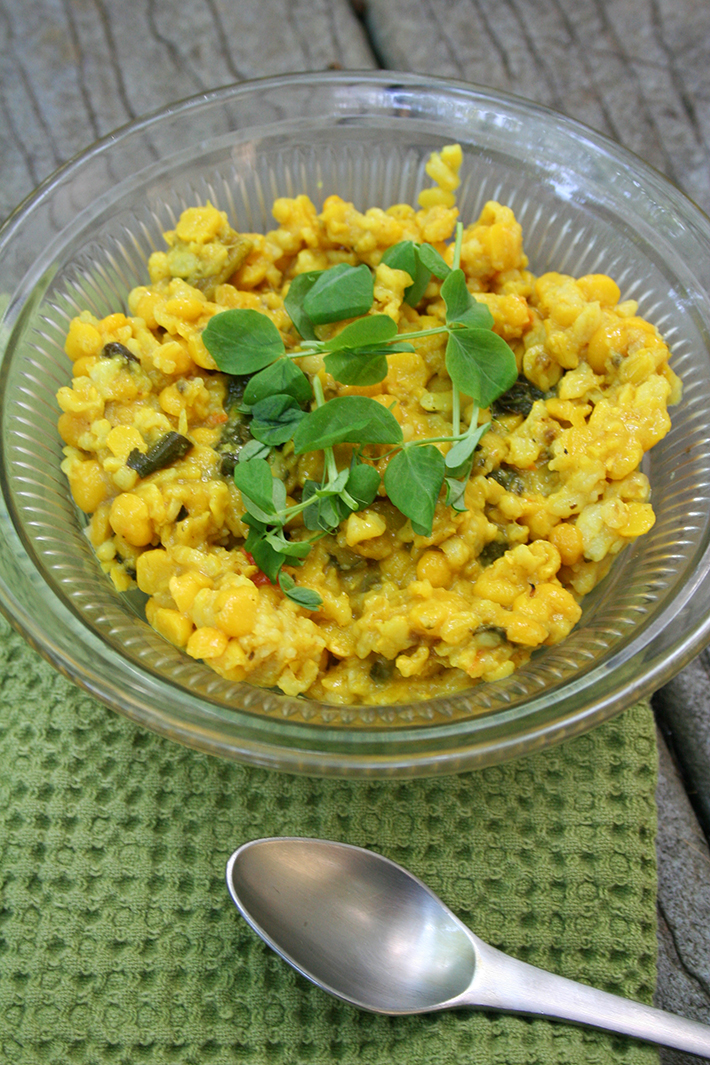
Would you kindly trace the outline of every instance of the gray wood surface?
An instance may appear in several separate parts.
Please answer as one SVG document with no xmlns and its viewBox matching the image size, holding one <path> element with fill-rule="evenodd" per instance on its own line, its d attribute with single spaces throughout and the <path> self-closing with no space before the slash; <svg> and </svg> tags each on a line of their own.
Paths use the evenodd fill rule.
<svg viewBox="0 0 710 1065">
<path fill-rule="evenodd" d="M 4 217 L 55 168 L 96 139 L 134 117 L 191 94 L 239 80 L 291 71 L 384 66 L 458 78 L 522 95 L 562 111 L 615 138 L 667 174 L 705 209 L 710 209 L 710 5 L 704 0 L 487 0 L 339 0 L 71 0 L 0 0 L 0 217 Z M 687 793 L 710 823 L 710 657 L 702 656 L 656 697 L 665 734 L 671 735 L 679 769 L 660 737 L 659 814 L 659 1005 L 710 1022 L 710 856 Z M 663 1059 L 676 1065 L 696 1059 L 669 1052 Z"/>
</svg>

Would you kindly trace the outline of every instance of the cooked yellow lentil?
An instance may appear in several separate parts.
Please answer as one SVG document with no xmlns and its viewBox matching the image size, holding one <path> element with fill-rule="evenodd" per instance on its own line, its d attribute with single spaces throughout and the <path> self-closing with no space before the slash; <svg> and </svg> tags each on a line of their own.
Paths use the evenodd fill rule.
<svg viewBox="0 0 710 1065">
<path fill-rule="evenodd" d="M 431 537 L 419 536 L 383 494 L 315 544 L 302 567 L 287 572 L 322 598 L 319 609 L 309 614 L 267 581 L 244 551 L 244 506 L 224 460 L 229 420 L 226 376 L 218 371 L 200 336 L 212 316 L 228 308 L 253 308 L 269 316 L 291 351 L 300 343 L 283 303 L 293 276 L 339 263 L 366 264 L 375 272 L 375 312 L 393 317 L 402 335 L 442 324 L 445 313 L 440 282 L 432 278 L 416 310 L 402 300 L 411 277 L 381 262 L 384 251 L 402 240 L 431 243 L 451 263 L 461 149 L 450 145 L 432 156 L 426 169 L 435 184 L 421 195 L 419 211 L 406 204 L 360 211 L 337 196 L 327 198 L 320 213 L 306 196 L 278 199 L 272 208 L 278 227 L 267 234 L 237 234 L 221 211 L 209 204 L 187 209 L 149 263 L 150 283 L 131 291 L 128 311 L 98 320 L 86 311 L 72 321 L 65 344 L 75 372 L 70 386 L 59 389 L 59 431 L 66 445 L 63 466 L 77 507 L 91 516 L 86 530 L 100 562 L 120 592 L 136 584 L 147 595 L 146 618 L 165 638 L 225 676 L 337 704 L 394 703 L 453 693 L 476 682 L 503 678 L 527 660 L 534 649 L 564 640 L 580 617 L 579 600 L 601 580 L 618 551 L 654 524 L 647 478 L 638 470 L 643 454 L 669 431 L 668 405 L 680 397 L 665 341 L 608 276 L 531 275 L 519 225 L 509 207 L 491 201 L 463 232 L 461 263 L 470 293 L 492 311 L 496 331 L 513 348 L 520 375 L 516 402 L 499 401 L 476 417 L 493 423 L 480 442 L 461 513 L 438 502 Z M 451 433 L 452 387 L 444 364 L 445 335 L 417 339 L 414 351 L 390 354 L 386 380 L 365 388 L 345 387 L 326 374 L 319 354 L 298 360 L 303 371 L 320 377 L 326 395 L 368 395 L 393 410 L 406 441 L 440 437 Z M 322 476 L 323 452 L 295 456 L 290 442 L 269 459 L 293 503 L 307 479 Z M 143 478 L 127 461 L 136 450 L 144 454 L 170 431 L 188 438 L 190 451 Z M 335 448 L 340 468 L 349 462 L 349 446 Z M 471 402 L 461 410 L 465 426 L 475 411 Z M 298 518 L 290 534 L 300 536 Z"/>
</svg>

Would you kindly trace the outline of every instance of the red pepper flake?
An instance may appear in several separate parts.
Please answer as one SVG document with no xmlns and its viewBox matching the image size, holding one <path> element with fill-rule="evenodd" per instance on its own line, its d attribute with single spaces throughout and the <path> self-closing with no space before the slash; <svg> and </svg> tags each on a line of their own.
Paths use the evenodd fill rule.
<svg viewBox="0 0 710 1065">
<path fill-rule="evenodd" d="M 205 419 L 205 425 L 212 427 L 215 427 L 228 421 L 228 417 L 227 413 L 223 411 L 214 411 Z"/>
<path fill-rule="evenodd" d="M 265 584 L 273 584 L 269 578 L 257 565 L 251 553 L 246 551 L 245 554 L 249 563 L 256 567 L 257 572 L 248 578 L 258 587 L 262 586 Z"/>
</svg>

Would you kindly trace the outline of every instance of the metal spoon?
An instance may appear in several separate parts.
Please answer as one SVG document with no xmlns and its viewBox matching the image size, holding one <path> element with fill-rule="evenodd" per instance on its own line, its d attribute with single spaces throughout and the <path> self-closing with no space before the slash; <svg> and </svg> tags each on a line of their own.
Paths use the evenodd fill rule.
<svg viewBox="0 0 710 1065">
<path fill-rule="evenodd" d="M 557 976 L 506 955 L 477 938 L 428 887 L 401 866 L 374 852 L 332 841 L 303 838 L 276 837 L 246 842 L 231 855 L 226 870 L 228 889 L 242 916 L 265 942 L 308 979 L 347 1003 L 376 1013 L 407 1014 L 465 1007 L 521 1013 L 596 1027 L 710 1057 L 710 1027 Z"/>
</svg>

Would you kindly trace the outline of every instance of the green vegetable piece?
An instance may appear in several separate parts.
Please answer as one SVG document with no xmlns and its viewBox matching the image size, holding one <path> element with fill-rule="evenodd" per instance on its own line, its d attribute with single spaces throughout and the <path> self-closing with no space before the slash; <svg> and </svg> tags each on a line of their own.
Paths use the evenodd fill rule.
<svg viewBox="0 0 710 1065">
<path fill-rule="evenodd" d="M 165 435 L 145 453 L 136 448 L 132 449 L 126 460 L 126 465 L 137 472 L 140 478 L 144 478 L 160 469 L 164 468 L 181 458 L 193 447 L 192 442 L 186 437 L 172 430 Z"/>
<path fill-rule="evenodd" d="M 550 393 L 546 393 L 534 386 L 524 375 L 520 375 L 514 384 L 494 402 L 492 412 L 496 417 L 508 413 L 518 413 L 527 418 L 531 411 L 535 401 L 546 398 Z"/>
<path fill-rule="evenodd" d="M 465 328 L 451 332 L 447 343 L 445 359 L 447 370 L 455 387 L 473 398 L 476 405 L 485 409 L 514 383 L 517 377 L 517 367 L 514 354 L 505 341 L 492 331 L 485 329 Z"/>
<path fill-rule="evenodd" d="M 246 551 L 251 554 L 257 566 L 269 579 L 272 584 L 276 583 L 282 566 L 285 560 L 284 556 L 278 552 L 264 539 L 263 527 L 260 529 L 251 527 L 244 546 Z"/>
<path fill-rule="evenodd" d="M 266 459 L 271 451 L 270 447 L 258 441 L 252 439 L 245 444 L 240 450 L 237 457 L 239 464 L 255 458 L 261 458 Z"/>
<path fill-rule="evenodd" d="M 317 326 L 367 314 L 374 301 L 374 282 L 372 273 L 364 263 L 355 268 L 344 262 L 322 272 L 303 299 L 302 310 L 312 323 Z"/>
<path fill-rule="evenodd" d="M 406 448 L 395 455 L 389 463 L 384 476 L 385 489 L 392 503 L 410 520 L 415 533 L 424 536 L 431 536 L 436 504 L 444 479 L 446 469 L 443 455 L 434 445 L 424 445 Z"/>
<path fill-rule="evenodd" d="M 377 315 L 368 315 L 349 324 L 335 337 L 327 342 L 327 346 L 330 351 L 336 351 L 344 349 L 350 350 L 365 347 L 373 348 L 387 344 L 397 336 L 398 330 L 397 325 L 389 315 L 379 314 Z"/>
<path fill-rule="evenodd" d="M 296 276 L 292 281 L 284 301 L 284 307 L 301 337 L 306 340 L 313 340 L 317 339 L 310 319 L 303 309 L 303 301 L 323 271 L 309 271 Z"/>
<path fill-rule="evenodd" d="M 450 272 L 442 285 L 441 293 L 446 305 L 446 320 L 448 324 L 458 322 L 476 328 L 491 328 L 494 323 L 493 317 L 486 304 L 477 302 L 471 295 L 466 285 L 465 276 L 461 268 Z"/>
<path fill-rule="evenodd" d="M 249 512 L 259 520 L 268 524 L 274 524 L 279 507 L 276 503 L 275 492 L 275 486 L 280 485 L 282 489 L 285 503 L 285 487 L 282 482 L 276 480 L 273 476 L 268 462 L 261 458 L 255 458 L 235 466 L 234 475 L 234 482 L 242 494 L 243 501 Z"/>
<path fill-rule="evenodd" d="M 109 342 L 101 349 L 100 356 L 109 358 L 120 357 L 127 361 L 140 364 L 140 360 L 124 345 L 119 342 Z"/>
<path fill-rule="evenodd" d="M 425 243 L 418 246 L 419 257 L 423 265 L 440 280 L 443 280 L 451 273 L 451 269 L 437 250 L 430 244 Z"/>
<path fill-rule="evenodd" d="M 468 476 L 462 480 L 457 480 L 450 478 L 445 479 L 446 494 L 445 501 L 446 505 L 459 512 L 466 511 L 465 497 L 465 490 L 468 483 Z"/>
<path fill-rule="evenodd" d="M 445 457 L 445 464 L 448 470 L 456 470 L 471 458 L 480 440 L 490 426 L 490 421 L 476 428 L 473 433 L 468 433 L 454 444 Z"/>
<path fill-rule="evenodd" d="M 297 426 L 307 415 L 300 407 L 295 399 L 289 395 L 273 395 L 261 400 L 252 407 L 252 419 L 250 426 L 252 436 L 257 440 L 272 447 L 281 445 L 292 437 Z"/>
<path fill-rule="evenodd" d="M 388 370 L 387 358 L 384 354 L 378 353 L 371 355 L 345 350 L 339 350 L 324 356 L 324 366 L 327 372 L 340 382 L 347 385 L 366 386 L 380 382 L 387 376 Z"/>
<path fill-rule="evenodd" d="M 358 504 L 358 510 L 363 509 L 372 503 L 377 496 L 381 481 L 379 472 L 372 466 L 366 463 L 358 463 L 352 462 L 347 483 L 347 490 L 350 495 Z"/>
<path fill-rule="evenodd" d="M 323 600 L 314 590 L 297 586 L 291 575 L 284 573 L 279 573 L 279 585 L 286 596 L 298 605 L 309 610 L 315 610 L 322 605 Z"/>
<path fill-rule="evenodd" d="M 324 496 L 320 498 L 314 494 L 314 502 L 303 511 L 304 524 L 310 531 L 321 530 L 329 532 L 337 530 L 340 524 L 354 508 L 349 507 L 341 497 L 335 494 Z"/>
<path fill-rule="evenodd" d="M 279 553 L 290 558 L 293 564 L 301 565 L 303 560 L 310 552 L 312 544 L 307 541 L 290 541 L 285 538 L 281 529 L 276 532 L 269 532 L 265 534 L 265 541 Z"/>
<path fill-rule="evenodd" d="M 420 247 L 411 241 L 403 241 L 387 250 L 381 259 L 389 268 L 404 270 L 412 279 L 412 284 L 404 290 L 405 301 L 411 306 L 416 307 L 422 297 L 431 277 L 431 270 L 422 260 L 420 254 Z"/>
<path fill-rule="evenodd" d="M 240 375 L 254 373 L 264 368 L 284 354 L 285 348 L 278 329 L 266 315 L 252 309 L 231 309 L 212 316 L 202 333 L 202 340 L 220 370 L 227 373 Z"/>
<path fill-rule="evenodd" d="M 290 395 L 300 403 L 311 401 L 312 391 L 310 383 L 306 375 L 290 359 L 281 358 L 251 378 L 245 389 L 243 396 L 243 402 L 250 407 L 269 396 L 278 395 Z"/>
<path fill-rule="evenodd" d="M 401 429 L 391 412 L 373 399 L 359 396 L 341 396 L 330 400 L 307 415 L 296 428 L 293 439 L 295 454 L 332 447 L 341 443 L 372 444 L 400 444 L 403 438 Z"/>
</svg>

